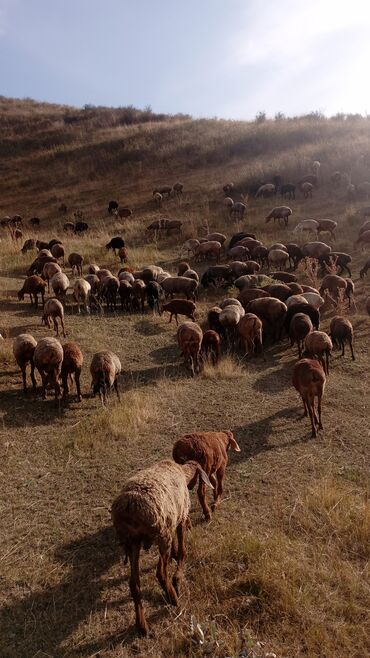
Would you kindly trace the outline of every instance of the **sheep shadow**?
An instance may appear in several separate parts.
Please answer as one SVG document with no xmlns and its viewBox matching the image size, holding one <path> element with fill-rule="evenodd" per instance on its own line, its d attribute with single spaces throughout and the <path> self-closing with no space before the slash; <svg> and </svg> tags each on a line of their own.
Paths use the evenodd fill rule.
<svg viewBox="0 0 370 658">
<path fill-rule="evenodd" d="M 152 350 L 149 354 L 150 357 L 153 358 L 156 363 L 162 365 L 166 362 L 171 362 L 177 361 L 178 363 L 179 357 L 179 347 L 175 344 L 167 345 L 163 347 Z"/>
<path fill-rule="evenodd" d="M 0 397 L 0 411 L 3 415 L 3 426 L 9 428 L 23 428 L 29 426 L 34 428 L 35 425 L 48 425 L 54 423 L 57 417 L 61 417 L 63 410 L 63 405 L 61 400 L 55 401 L 54 393 L 49 391 L 47 400 L 41 400 L 41 390 L 39 387 L 36 393 L 30 388 L 28 379 L 28 387 L 27 394 L 24 394 L 20 377 L 19 388 L 15 389 L 3 390 Z"/>
<path fill-rule="evenodd" d="M 5 658 L 16 656 L 30 656 L 39 653 L 56 656 L 64 655 L 63 644 L 79 625 L 91 615 L 92 610 L 100 610 L 105 608 L 105 603 L 100 599 L 104 589 L 118 587 L 121 582 L 121 577 L 102 582 L 102 576 L 121 558 L 116 543 L 113 527 L 109 526 L 99 530 L 76 541 L 58 547 L 55 552 L 56 559 L 68 567 L 67 575 L 59 584 L 45 587 L 40 591 L 28 593 L 25 597 L 2 607 L 0 614 L 2 632 L 0 642 L 0 653 Z M 108 639 L 110 645 L 118 643 L 124 638 L 126 644 L 137 637 L 133 628 L 123 633 L 122 629 Z M 113 604 L 118 606 L 131 601 L 128 594 Z M 107 645 L 107 637 L 99 643 L 94 643 L 98 652 L 99 644 Z M 80 647 L 74 655 L 82 656 Z"/>
<path fill-rule="evenodd" d="M 269 369 L 252 384 L 252 388 L 263 393 L 267 391 L 271 395 L 278 395 L 285 390 L 291 385 L 291 370 L 288 368 L 286 362 L 279 368 Z"/>
<path fill-rule="evenodd" d="M 176 363 L 178 364 L 165 363 L 151 368 L 146 368 L 139 370 L 135 370 L 122 377 L 122 385 L 124 390 L 134 389 L 141 386 L 146 386 L 156 384 L 156 382 L 162 378 L 172 379 L 174 380 L 183 378 L 184 374 L 188 372 L 183 364 Z"/>
<path fill-rule="evenodd" d="M 146 336 L 160 335 L 161 334 L 166 333 L 164 328 L 160 324 L 154 323 L 152 319 L 143 318 L 135 324 L 135 330 L 140 334 Z"/>
</svg>

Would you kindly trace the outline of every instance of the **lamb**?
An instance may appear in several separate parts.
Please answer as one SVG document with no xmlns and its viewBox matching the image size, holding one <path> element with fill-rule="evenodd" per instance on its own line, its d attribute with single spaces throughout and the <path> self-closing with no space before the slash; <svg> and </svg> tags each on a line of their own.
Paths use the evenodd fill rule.
<svg viewBox="0 0 370 658">
<path fill-rule="evenodd" d="M 351 305 L 351 299 L 354 295 L 354 285 L 351 279 L 345 279 L 337 275 L 328 274 L 323 278 L 321 286 L 319 291 L 321 296 L 327 295 L 334 303 L 338 305 L 340 298 L 340 290 L 342 290 L 345 297 L 347 297 L 349 301 L 349 308 Z"/>
<path fill-rule="evenodd" d="M 321 364 L 326 375 L 329 375 L 329 360 L 333 347 L 330 337 L 323 331 L 313 331 L 305 338 L 305 356 L 312 358 L 317 358 Z M 325 354 L 325 360 L 323 359 Z"/>
<path fill-rule="evenodd" d="M 128 251 L 126 247 L 120 247 L 118 251 L 118 255 L 121 263 L 125 263 L 128 262 Z"/>
<path fill-rule="evenodd" d="M 50 262 L 48 262 L 44 264 L 42 272 L 42 278 L 47 281 L 48 289 L 48 293 L 50 290 L 50 280 L 53 276 L 55 274 L 62 271 L 60 266 L 56 263 Z"/>
<path fill-rule="evenodd" d="M 18 300 L 21 301 L 24 299 L 24 294 L 29 294 L 31 302 L 31 306 L 35 305 L 35 308 L 38 308 L 38 295 L 40 294 L 43 307 L 44 305 L 44 298 L 46 286 L 46 282 L 40 277 L 36 275 L 33 275 L 26 278 L 21 289 L 18 293 Z"/>
<path fill-rule="evenodd" d="M 363 267 L 362 267 L 360 271 L 360 276 L 362 280 L 365 276 L 366 276 L 368 271 L 370 268 L 370 257 L 365 263 Z"/>
<path fill-rule="evenodd" d="M 220 336 L 218 332 L 210 329 L 205 331 L 203 335 L 201 346 L 201 353 L 204 359 L 211 360 L 212 365 L 216 366 L 220 359 L 221 353 L 221 341 Z"/>
<path fill-rule="evenodd" d="M 24 394 L 27 392 L 26 371 L 28 363 L 30 363 L 31 372 L 30 373 L 33 389 L 36 390 L 36 380 L 34 374 L 34 363 L 33 358 L 35 349 L 37 342 L 31 334 L 22 333 L 16 337 L 13 342 L 13 353 L 16 361 L 22 372 Z"/>
<path fill-rule="evenodd" d="M 280 193 L 282 197 L 290 199 L 295 199 L 295 193 L 296 187 L 294 184 L 290 183 L 285 183 L 287 184 L 283 184 L 280 188 Z"/>
<path fill-rule="evenodd" d="M 185 261 L 181 261 L 178 266 L 178 269 L 177 276 L 183 276 L 184 272 L 190 269 L 190 264 Z"/>
<path fill-rule="evenodd" d="M 203 333 L 199 325 L 191 321 L 186 321 L 178 327 L 177 334 L 178 345 L 183 356 L 184 357 L 185 365 L 190 368 L 192 376 L 200 372 L 202 363 L 200 352 Z"/>
<path fill-rule="evenodd" d="M 283 221 L 285 227 L 289 226 L 288 225 L 288 219 L 292 212 L 291 208 L 284 206 L 279 206 L 274 208 L 267 216 L 265 220 L 267 224 L 272 218 L 274 221 L 274 225 L 276 220 L 278 220 L 280 225 Z"/>
<path fill-rule="evenodd" d="M 331 247 L 321 242 L 311 242 L 305 244 L 302 249 L 303 256 L 307 256 L 318 260 L 323 257 L 327 255 L 331 252 Z"/>
<path fill-rule="evenodd" d="M 60 298 L 64 300 L 66 299 L 66 294 L 70 284 L 68 277 L 62 272 L 56 272 L 52 277 L 50 281 L 52 289 L 55 295 L 55 297 Z"/>
<path fill-rule="evenodd" d="M 253 313 L 259 317 L 270 331 L 273 342 L 280 340 L 285 317 L 287 312 L 287 308 L 285 304 L 279 300 L 272 297 L 267 297 L 253 300 L 247 304 L 246 309 L 247 312 Z"/>
<path fill-rule="evenodd" d="M 225 285 L 232 284 L 233 280 L 233 274 L 231 269 L 229 265 L 210 266 L 203 274 L 201 278 L 201 284 L 204 288 L 208 288 L 210 286 L 216 287 L 220 285 Z"/>
<path fill-rule="evenodd" d="M 64 265 L 64 261 L 65 253 L 64 246 L 61 244 L 57 243 L 53 245 L 52 244 L 51 251 L 52 255 L 58 260 L 61 260 L 63 265 Z"/>
<path fill-rule="evenodd" d="M 219 262 L 220 258 L 220 253 L 223 246 L 217 241 L 211 241 L 205 242 L 200 243 L 195 252 L 195 259 L 199 261 L 203 258 L 205 259 L 210 258 L 215 258 L 216 262 Z"/>
<path fill-rule="evenodd" d="M 45 400 L 47 396 L 47 385 L 49 384 L 54 388 L 55 400 L 57 401 L 60 394 L 59 376 L 60 376 L 63 358 L 63 350 L 61 345 L 57 339 L 52 337 L 48 337 L 39 340 L 35 348 L 34 355 L 34 364 L 40 375 L 42 380 L 42 396 Z"/>
<path fill-rule="evenodd" d="M 44 307 L 42 319 L 42 324 L 45 324 L 49 329 L 51 326 L 51 318 L 53 321 L 54 328 L 56 332 L 56 336 L 59 336 L 59 331 L 57 319 L 59 317 L 62 329 L 63 337 L 66 337 L 65 331 L 64 318 L 64 311 L 62 303 L 56 298 L 51 298 L 46 301 Z"/>
<path fill-rule="evenodd" d="M 245 353 L 245 357 L 252 355 L 257 349 L 263 353 L 263 349 L 262 334 L 263 326 L 262 322 L 258 316 L 252 313 L 246 313 L 242 318 L 241 316 L 238 326 L 238 331 L 242 341 L 244 341 Z"/>
<path fill-rule="evenodd" d="M 315 329 L 319 331 L 320 325 L 320 314 L 318 310 L 314 308 L 308 303 L 303 304 L 298 303 L 291 306 L 287 311 L 284 323 L 287 333 L 289 333 L 290 323 L 295 314 L 300 313 L 307 315 L 310 319 Z"/>
<path fill-rule="evenodd" d="M 73 286 L 73 294 L 78 306 L 78 315 L 81 311 L 80 307 L 82 302 L 86 314 L 90 312 L 89 305 L 89 299 L 91 291 L 91 284 L 85 279 L 79 278 L 74 281 Z"/>
<path fill-rule="evenodd" d="M 269 183 L 263 185 L 259 187 L 255 195 L 255 198 L 272 196 L 276 194 L 276 187 L 273 183 Z"/>
<path fill-rule="evenodd" d="M 290 323 L 289 330 L 289 335 L 291 343 L 292 348 L 296 341 L 298 350 L 300 360 L 302 356 L 302 350 L 305 339 L 313 330 L 313 326 L 311 321 L 309 317 L 304 313 L 296 313 L 293 317 Z"/>
<path fill-rule="evenodd" d="M 161 208 L 162 204 L 163 198 L 162 194 L 159 192 L 155 192 L 154 194 L 153 192 L 153 197 L 156 205 L 157 205 L 158 208 Z"/>
<path fill-rule="evenodd" d="M 181 294 L 185 295 L 187 299 L 191 299 L 195 301 L 196 292 L 198 287 L 198 283 L 194 279 L 190 279 L 181 275 L 180 277 L 170 277 L 164 280 L 161 284 L 167 299 L 170 294 L 172 298 L 174 294 Z"/>
<path fill-rule="evenodd" d="M 351 323 L 347 318 L 340 316 L 336 316 L 331 320 L 330 327 L 330 336 L 334 345 L 339 347 L 342 351 L 341 356 L 344 356 L 345 350 L 345 343 L 348 342 L 351 352 L 352 360 L 355 360 L 355 357 L 353 347 L 353 327 Z"/>
<path fill-rule="evenodd" d="M 172 455 L 175 462 L 182 465 L 188 462 L 195 462 L 199 464 L 207 475 L 214 488 L 214 501 L 212 505 L 213 513 L 220 502 L 223 491 L 223 483 L 228 460 L 228 450 L 232 450 L 236 452 L 240 452 L 240 448 L 231 431 L 220 431 L 218 432 L 195 432 L 183 435 L 174 443 Z M 199 501 L 203 511 L 205 519 L 210 521 L 211 515 L 211 510 L 207 502 L 206 496 L 205 483 L 199 478 L 198 495 Z"/>
<path fill-rule="evenodd" d="M 155 309 L 160 316 L 161 314 L 161 310 L 159 304 L 163 291 L 160 284 L 156 281 L 152 281 L 147 284 L 146 288 L 146 292 L 148 304 L 151 309 L 154 313 Z"/>
<path fill-rule="evenodd" d="M 182 195 L 184 186 L 181 182 L 176 182 L 173 186 L 172 190 L 174 195 L 176 195 L 178 196 Z"/>
<path fill-rule="evenodd" d="M 185 532 L 189 524 L 190 498 L 188 490 L 193 488 L 199 478 L 211 487 L 209 479 L 197 462 L 188 462 L 182 466 L 171 460 L 163 460 L 131 477 L 126 483 L 112 505 L 112 520 L 119 540 L 130 563 L 131 572 L 129 581 L 130 591 L 134 601 L 137 629 L 143 635 L 149 634 L 143 607 L 140 584 L 140 552 L 142 545 L 146 550 L 156 543 L 160 553 L 156 574 L 158 580 L 169 602 L 174 605 L 178 604 L 179 585 L 183 575 L 183 567 L 186 555 Z M 171 583 L 168 576 L 168 564 L 173 556 L 176 560 L 177 568 Z"/>
<path fill-rule="evenodd" d="M 21 249 L 21 253 L 24 254 L 28 251 L 35 249 L 36 245 L 35 240 L 33 239 L 27 239 L 24 243 Z"/>
<path fill-rule="evenodd" d="M 307 181 L 300 184 L 300 189 L 303 194 L 304 198 L 312 197 L 313 189 L 313 184 Z"/>
<path fill-rule="evenodd" d="M 101 351 L 94 354 L 90 366 L 90 372 L 92 377 L 92 381 L 91 385 L 94 397 L 98 393 L 104 407 L 107 403 L 107 397 L 110 390 L 114 387 L 119 401 L 120 401 L 120 396 L 118 386 L 118 378 L 121 372 L 121 363 L 117 355 L 109 350 Z"/>
<path fill-rule="evenodd" d="M 370 244 L 370 230 L 366 230 L 359 236 L 355 243 L 355 246 L 359 245 L 362 247 L 362 251 L 366 245 Z"/>
<path fill-rule="evenodd" d="M 195 322 L 194 314 L 196 310 L 196 306 L 194 302 L 189 300 L 177 299 L 172 299 L 172 300 L 162 305 L 161 312 L 169 312 L 170 316 L 169 323 L 173 322 L 172 321 L 172 317 L 175 316 L 176 325 L 178 325 L 178 315 L 183 315 L 189 318 L 194 322 Z"/>
<path fill-rule="evenodd" d="M 68 380 L 68 374 L 72 380 L 72 374 L 74 374 L 78 402 L 82 402 L 82 398 L 80 386 L 80 378 L 83 362 L 83 355 L 79 346 L 73 342 L 68 342 L 63 345 L 63 360 L 61 370 L 61 375 L 63 390 L 63 399 L 65 399 L 69 393 Z"/>
<path fill-rule="evenodd" d="M 270 267 L 277 267 L 282 269 L 287 266 L 287 261 L 289 261 L 289 254 L 285 251 L 281 249 L 271 249 L 268 254 L 268 263 Z"/>
<path fill-rule="evenodd" d="M 300 395 L 304 406 L 304 417 L 309 414 L 311 423 L 312 433 L 312 438 L 316 438 L 318 429 L 323 429 L 321 418 L 321 403 L 325 388 L 326 378 L 324 371 L 321 365 L 317 360 L 307 359 L 300 359 L 295 365 L 293 372 L 293 385 Z M 318 397 L 318 417 L 315 410 L 315 397 Z"/>
<path fill-rule="evenodd" d="M 69 255 L 68 260 L 70 267 L 71 265 L 72 275 L 77 274 L 77 276 L 82 276 L 82 266 L 84 259 L 82 255 L 74 252 Z"/>
</svg>

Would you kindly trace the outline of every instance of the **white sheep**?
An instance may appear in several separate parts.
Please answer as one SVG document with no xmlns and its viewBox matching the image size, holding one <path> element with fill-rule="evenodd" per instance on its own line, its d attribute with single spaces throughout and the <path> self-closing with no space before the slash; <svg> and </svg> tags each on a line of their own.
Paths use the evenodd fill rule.
<svg viewBox="0 0 370 658">
<path fill-rule="evenodd" d="M 52 288 L 54 293 L 57 298 L 66 299 L 66 294 L 70 284 L 68 277 L 62 272 L 58 272 L 54 274 L 50 281 Z"/>
<path fill-rule="evenodd" d="M 312 232 L 317 234 L 319 228 L 319 224 L 316 220 L 312 219 L 311 219 L 300 221 L 298 225 L 293 229 L 293 233 L 298 234 L 298 233 L 302 233 L 306 231 L 308 232 Z"/>
<path fill-rule="evenodd" d="M 79 278 L 74 281 L 73 286 L 73 294 L 78 306 L 78 312 L 80 315 L 80 310 L 81 302 L 83 306 L 86 313 L 90 313 L 89 304 L 89 299 L 91 291 L 91 287 L 90 283 L 86 280 L 81 278 Z"/>
<path fill-rule="evenodd" d="M 60 320 L 62 329 L 63 337 L 66 337 L 65 331 L 64 318 L 64 311 L 62 303 L 56 298 L 51 298 L 46 301 L 44 306 L 42 320 L 42 324 L 44 324 L 50 329 L 52 319 L 54 327 L 57 337 L 59 335 L 59 331 L 57 319 L 58 317 Z"/>
</svg>

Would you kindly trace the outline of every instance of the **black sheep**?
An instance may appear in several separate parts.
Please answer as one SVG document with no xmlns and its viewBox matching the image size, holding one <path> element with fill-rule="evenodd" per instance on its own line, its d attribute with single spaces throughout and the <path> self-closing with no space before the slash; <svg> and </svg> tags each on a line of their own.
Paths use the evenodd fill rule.
<svg viewBox="0 0 370 658">
<path fill-rule="evenodd" d="M 108 214 L 112 214 L 114 210 L 115 211 L 118 210 L 119 205 L 117 201 L 112 200 L 109 202 L 108 209 Z"/>
<path fill-rule="evenodd" d="M 159 302 L 163 292 L 161 287 L 159 283 L 155 281 L 149 281 L 146 286 L 147 301 L 149 306 L 153 311 L 157 311 L 160 316 L 161 312 Z"/>
<path fill-rule="evenodd" d="M 298 303 L 289 307 L 286 314 L 285 321 L 285 328 L 288 334 L 289 333 L 290 323 L 294 315 L 298 313 L 302 313 L 307 315 L 311 320 L 315 330 L 319 330 L 320 326 L 320 314 L 318 310 L 313 307 L 310 304 Z"/>
<path fill-rule="evenodd" d="M 109 243 L 106 244 L 106 247 L 108 250 L 113 249 L 114 253 L 116 253 L 116 250 L 121 249 L 119 248 L 125 247 L 125 242 L 122 237 L 116 236 L 111 239 Z"/>
<path fill-rule="evenodd" d="M 88 230 L 88 224 L 85 222 L 79 221 L 75 223 L 74 232 L 75 233 L 82 233 Z"/>
</svg>

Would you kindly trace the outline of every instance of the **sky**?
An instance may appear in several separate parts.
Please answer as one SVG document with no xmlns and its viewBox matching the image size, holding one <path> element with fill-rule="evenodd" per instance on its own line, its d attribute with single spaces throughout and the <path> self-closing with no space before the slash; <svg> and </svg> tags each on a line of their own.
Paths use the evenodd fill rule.
<svg viewBox="0 0 370 658">
<path fill-rule="evenodd" d="M 0 95 L 20 98 L 29 97 L 39 100 L 79 106 L 88 105 L 151 107 L 155 112 L 188 113 L 195 117 L 223 117 L 229 119 L 250 119 L 263 110 L 269 117 L 281 112 L 289 116 L 318 111 L 330 116 L 339 112 L 370 114 L 370 3 L 365 0 L 217 0 L 17 0 L 0 0 Z"/>
</svg>

